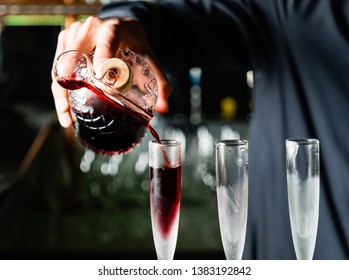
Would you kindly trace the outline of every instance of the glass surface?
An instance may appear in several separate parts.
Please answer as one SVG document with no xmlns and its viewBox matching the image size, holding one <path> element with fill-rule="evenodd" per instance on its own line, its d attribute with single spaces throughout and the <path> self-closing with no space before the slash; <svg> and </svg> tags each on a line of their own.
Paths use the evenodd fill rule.
<svg viewBox="0 0 349 280">
<path fill-rule="evenodd" d="M 181 155 L 181 143 L 173 140 L 162 140 L 161 143 L 154 141 L 149 142 L 149 165 L 150 199 L 151 217 L 153 237 L 158 260 L 172 260 L 174 256 L 177 240 L 180 212 L 181 190 L 181 166 L 182 162 Z"/>
<path fill-rule="evenodd" d="M 245 241 L 247 218 L 248 194 L 248 142 L 244 140 L 223 140 L 215 142 L 216 152 L 216 178 L 217 198 L 220 232 L 226 259 L 236 260 L 240 260 L 242 257 Z"/>
<path fill-rule="evenodd" d="M 289 211 L 292 235 L 296 256 L 298 260 L 312 260 L 315 247 L 318 223 L 319 215 L 320 180 L 319 151 L 319 141 L 316 139 L 286 139 L 286 163 L 287 177 L 288 197 Z"/>
</svg>

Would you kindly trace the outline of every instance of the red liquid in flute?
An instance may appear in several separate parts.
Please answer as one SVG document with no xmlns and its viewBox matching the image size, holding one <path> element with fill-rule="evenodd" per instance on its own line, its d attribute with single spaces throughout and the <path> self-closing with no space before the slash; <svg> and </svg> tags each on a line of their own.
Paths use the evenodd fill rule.
<svg viewBox="0 0 349 280">
<path fill-rule="evenodd" d="M 150 188 L 151 196 L 150 194 L 152 208 L 152 212 L 153 218 L 155 222 L 160 230 L 163 238 L 166 238 L 170 231 L 179 213 L 180 206 L 181 190 L 181 166 L 173 168 L 168 167 L 160 168 L 154 168 L 150 167 Z"/>
</svg>

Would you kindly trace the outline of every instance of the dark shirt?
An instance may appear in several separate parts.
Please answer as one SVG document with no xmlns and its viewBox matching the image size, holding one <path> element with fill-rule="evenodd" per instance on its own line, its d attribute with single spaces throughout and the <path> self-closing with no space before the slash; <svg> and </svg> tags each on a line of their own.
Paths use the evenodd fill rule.
<svg viewBox="0 0 349 280">
<path fill-rule="evenodd" d="M 144 24 L 151 43 L 162 64 L 169 70 L 198 66 L 215 69 L 254 70 L 253 98 L 254 102 L 253 117 L 249 130 L 249 214 L 244 259 L 295 259 L 289 220 L 285 165 L 285 139 L 310 137 L 320 139 L 321 184 L 319 225 L 314 259 L 349 259 L 349 184 L 346 177 L 349 173 L 349 127 L 347 123 L 349 112 L 349 1 L 317 0 L 231 0 L 193 1 L 174 0 L 159 2 L 155 4 L 140 2 L 119 3 L 107 6 L 101 12 L 101 16 L 129 16 L 137 18 Z"/>
</svg>

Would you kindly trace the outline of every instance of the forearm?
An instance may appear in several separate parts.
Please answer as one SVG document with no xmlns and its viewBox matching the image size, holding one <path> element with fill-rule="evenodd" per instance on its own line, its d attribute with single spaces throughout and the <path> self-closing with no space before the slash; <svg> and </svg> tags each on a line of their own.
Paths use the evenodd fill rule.
<svg viewBox="0 0 349 280">
<path fill-rule="evenodd" d="M 225 1 L 202 1 L 166 0 L 154 3 L 142 2 L 121 2 L 107 6 L 100 13 L 100 17 L 130 17 L 138 19 L 144 27 L 147 33 L 148 39 L 160 61 L 166 68 L 170 70 L 182 68 L 185 69 L 195 66 L 208 67 L 226 67 L 247 68 L 248 63 L 246 49 L 241 26 L 238 21 L 242 19 L 235 17 L 234 10 L 234 5 L 229 7 L 225 6 Z M 236 9 L 241 7 L 236 6 Z"/>
</svg>

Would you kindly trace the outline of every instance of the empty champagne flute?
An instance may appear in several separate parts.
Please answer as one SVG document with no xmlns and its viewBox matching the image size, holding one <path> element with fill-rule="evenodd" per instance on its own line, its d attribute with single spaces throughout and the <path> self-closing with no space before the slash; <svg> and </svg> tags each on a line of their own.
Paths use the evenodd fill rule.
<svg viewBox="0 0 349 280">
<path fill-rule="evenodd" d="M 217 200 L 219 220 L 220 232 L 226 259 L 231 260 L 241 260 L 245 243 L 245 239 L 247 222 L 248 196 L 248 142 L 245 140 L 220 140 L 215 142 L 216 152 L 216 184 Z"/>
<path fill-rule="evenodd" d="M 285 143 L 286 147 L 286 165 L 287 177 L 288 199 L 291 228 L 292 235 L 295 252 L 298 260 L 312 260 L 315 247 L 318 223 L 319 213 L 320 183 L 319 145 L 319 140 L 315 139 L 287 139 Z"/>
<path fill-rule="evenodd" d="M 177 240 L 180 212 L 181 190 L 181 166 L 182 162 L 181 155 L 181 143 L 173 140 L 161 140 L 161 143 L 154 141 L 149 142 L 149 162 L 150 196 L 151 218 L 153 237 L 158 260 L 172 260 L 174 256 Z"/>
</svg>

